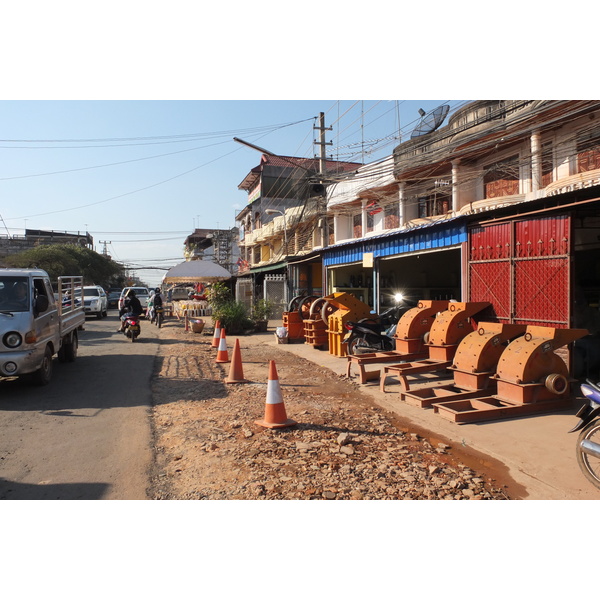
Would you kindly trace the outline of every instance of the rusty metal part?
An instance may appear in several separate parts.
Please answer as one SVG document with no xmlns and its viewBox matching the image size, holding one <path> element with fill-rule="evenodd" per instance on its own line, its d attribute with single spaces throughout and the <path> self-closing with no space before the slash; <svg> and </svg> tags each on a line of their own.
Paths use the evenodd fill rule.
<svg viewBox="0 0 600 600">
<path fill-rule="evenodd" d="M 367 383 L 369 381 L 379 379 L 381 370 L 367 371 L 365 365 L 386 363 L 390 362 L 397 363 L 403 361 L 410 361 L 425 357 L 426 353 L 422 352 L 409 354 L 402 353 L 395 351 L 386 352 L 368 353 L 361 355 L 348 355 L 347 377 L 351 377 L 352 366 L 355 365 L 359 371 L 359 380 L 361 384 Z"/>
<path fill-rule="evenodd" d="M 458 423 L 463 423 L 495 419 L 507 416 L 548 412 L 568 408 L 572 403 L 568 365 L 553 351 L 586 335 L 589 331 L 582 329 L 561 329 L 539 326 L 528 326 L 524 335 L 512 341 L 500 357 L 497 372 L 493 377 L 497 382 L 497 395 L 453 402 L 433 404 L 434 410 L 443 417 Z"/>
<path fill-rule="evenodd" d="M 425 336 L 429 333 L 437 314 L 447 310 L 449 302 L 438 300 L 420 300 L 417 306 L 404 313 L 398 322 L 394 336 L 396 343 L 396 350 L 405 353 L 421 352 L 424 350 Z"/>
<path fill-rule="evenodd" d="M 385 381 L 388 374 L 393 374 L 398 378 L 403 392 L 407 391 L 409 387 L 406 376 L 429 372 L 436 372 L 445 370 L 451 366 L 460 341 L 473 331 L 474 325 L 471 319 L 477 313 L 491 305 L 485 302 L 450 302 L 447 310 L 437 314 L 429 333 L 429 341 L 425 344 L 428 348 L 429 358 L 399 365 L 391 365 L 381 370 L 380 390 L 385 393 Z"/>
<path fill-rule="evenodd" d="M 417 361 L 391 365 L 382 367 L 380 377 L 380 390 L 385 393 L 385 387 L 387 376 L 396 376 L 401 386 L 401 392 L 405 392 L 410 389 L 406 377 L 409 375 L 415 375 L 423 373 L 430 373 L 444 371 L 450 367 L 452 361 L 442 361 L 426 359 Z"/>
<path fill-rule="evenodd" d="M 467 390 L 479 390 L 487 388 L 490 376 L 495 374 L 499 360 L 509 342 L 524 334 L 526 330 L 526 325 L 480 322 L 476 331 L 469 333 L 460 343 L 455 354 L 453 364 L 450 368 L 454 370 L 454 382 L 457 387 Z"/>
<path fill-rule="evenodd" d="M 437 315 L 431 327 L 428 345 L 433 346 L 442 346 L 456 345 L 469 333 L 474 330 L 471 318 L 479 312 L 490 306 L 489 302 L 452 302 L 448 304 L 448 309 Z"/>
<path fill-rule="evenodd" d="M 504 418 L 552 412 L 569 409 L 572 405 L 572 398 L 521 404 L 513 404 L 493 396 L 459 400 L 446 403 L 432 404 L 434 412 L 438 413 L 441 417 L 459 424 L 496 420 Z"/>
<path fill-rule="evenodd" d="M 428 333 L 438 313 L 447 309 L 449 301 L 425 300 L 420 300 L 417 306 L 404 313 L 398 322 L 394 336 L 396 347 L 395 351 L 364 354 L 360 356 L 348 356 L 347 377 L 351 376 L 352 364 L 358 367 L 361 384 L 380 378 L 380 370 L 372 371 L 366 371 L 365 365 L 379 363 L 413 361 L 428 357 L 425 337 Z"/>
<path fill-rule="evenodd" d="M 459 344 L 454 357 L 454 362 L 448 368 L 454 371 L 454 383 L 449 385 L 426 387 L 411 391 L 403 391 L 399 394 L 401 399 L 409 404 L 425 408 L 431 407 L 435 403 L 447 402 L 481 396 L 481 392 L 492 385 L 495 387 L 495 380 L 490 378 L 495 374 L 500 357 L 510 341 L 525 333 L 526 325 L 480 322 L 476 331 L 469 333 Z"/>
</svg>

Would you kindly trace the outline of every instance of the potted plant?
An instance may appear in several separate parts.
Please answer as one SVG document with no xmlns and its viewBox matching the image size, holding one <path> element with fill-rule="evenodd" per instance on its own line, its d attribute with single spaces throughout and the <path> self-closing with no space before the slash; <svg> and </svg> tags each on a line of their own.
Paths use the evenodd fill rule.
<svg viewBox="0 0 600 600">
<path fill-rule="evenodd" d="M 255 331 L 267 331 L 269 317 L 270 317 L 274 307 L 274 303 L 272 301 L 264 299 L 259 299 L 254 305 L 252 309 L 252 317 L 255 323 Z"/>
</svg>

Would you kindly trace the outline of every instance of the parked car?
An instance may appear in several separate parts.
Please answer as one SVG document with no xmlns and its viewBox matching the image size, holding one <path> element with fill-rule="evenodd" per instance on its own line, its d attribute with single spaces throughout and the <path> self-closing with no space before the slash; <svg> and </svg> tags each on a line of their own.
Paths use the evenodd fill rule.
<svg viewBox="0 0 600 600">
<path fill-rule="evenodd" d="M 83 293 L 84 311 L 86 315 L 95 314 L 99 320 L 107 315 L 108 302 L 106 293 L 102 287 L 94 285 L 95 286 L 83 286 Z"/>
<path fill-rule="evenodd" d="M 118 308 L 119 304 L 119 300 L 121 295 L 121 290 L 117 291 L 110 291 L 107 298 L 107 305 L 109 309 L 112 308 Z"/>
<path fill-rule="evenodd" d="M 119 310 L 123 307 L 124 300 L 126 295 L 130 289 L 133 289 L 142 306 L 145 314 L 149 297 L 149 292 L 148 288 L 144 287 L 125 287 L 122 291 L 119 300 L 118 306 Z"/>
<path fill-rule="evenodd" d="M 175 287 L 172 291 L 171 296 L 172 301 L 184 300 L 188 299 L 189 292 L 194 289 L 190 287 Z"/>
</svg>

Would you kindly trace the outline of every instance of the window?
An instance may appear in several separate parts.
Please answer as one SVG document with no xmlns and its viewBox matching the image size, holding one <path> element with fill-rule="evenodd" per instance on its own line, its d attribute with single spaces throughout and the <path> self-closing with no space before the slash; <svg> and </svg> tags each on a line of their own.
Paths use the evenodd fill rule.
<svg viewBox="0 0 600 600">
<path fill-rule="evenodd" d="M 519 164 L 517 155 L 489 166 L 485 168 L 484 183 L 485 198 L 489 199 L 518 194 L 519 192 Z"/>
<path fill-rule="evenodd" d="M 552 142 L 547 142 L 542 145 L 542 187 L 545 187 L 550 184 L 553 180 L 553 149 Z"/>
<path fill-rule="evenodd" d="M 393 204 L 388 206 L 384 209 L 384 229 L 393 229 L 399 227 L 400 224 L 399 219 L 399 206 L 397 202 Z"/>
<path fill-rule="evenodd" d="M 362 237 L 362 216 L 361 214 L 357 214 L 353 216 L 353 236 L 354 238 L 358 238 Z"/>
<path fill-rule="evenodd" d="M 452 205 L 451 200 L 451 193 L 445 190 L 442 190 L 428 196 L 419 198 L 419 218 L 423 218 L 445 214 L 450 211 Z"/>
<path fill-rule="evenodd" d="M 600 128 L 589 132 L 580 134 L 577 139 L 577 173 L 586 172 L 600 168 Z"/>
</svg>

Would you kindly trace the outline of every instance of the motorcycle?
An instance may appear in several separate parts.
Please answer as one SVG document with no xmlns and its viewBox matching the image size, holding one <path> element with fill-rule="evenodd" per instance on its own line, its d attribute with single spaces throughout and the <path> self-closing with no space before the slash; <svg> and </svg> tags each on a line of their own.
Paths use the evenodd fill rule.
<svg viewBox="0 0 600 600">
<path fill-rule="evenodd" d="M 351 355 L 358 355 L 362 353 L 381 352 L 391 351 L 395 349 L 395 341 L 393 337 L 400 317 L 411 308 L 412 304 L 403 298 L 401 294 L 396 294 L 396 304 L 382 313 L 378 318 L 364 318 L 357 322 L 346 322 L 345 326 L 348 331 L 343 341 L 346 345 L 347 353 Z"/>
<path fill-rule="evenodd" d="M 163 308 L 162 306 L 158 306 L 154 307 L 154 312 L 153 319 L 155 323 L 158 328 L 161 328 L 164 319 Z"/>
<path fill-rule="evenodd" d="M 569 433 L 580 431 L 576 449 L 578 464 L 584 475 L 594 486 L 600 489 L 600 386 L 587 380 L 581 384 L 581 390 L 587 401 L 575 415 L 581 419 L 578 423 Z"/>
<path fill-rule="evenodd" d="M 130 339 L 132 343 L 136 341 L 134 340 L 140 335 L 141 331 L 141 322 L 139 316 L 130 315 L 125 318 L 124 325 L 124 334 Z"/>
</svg>

